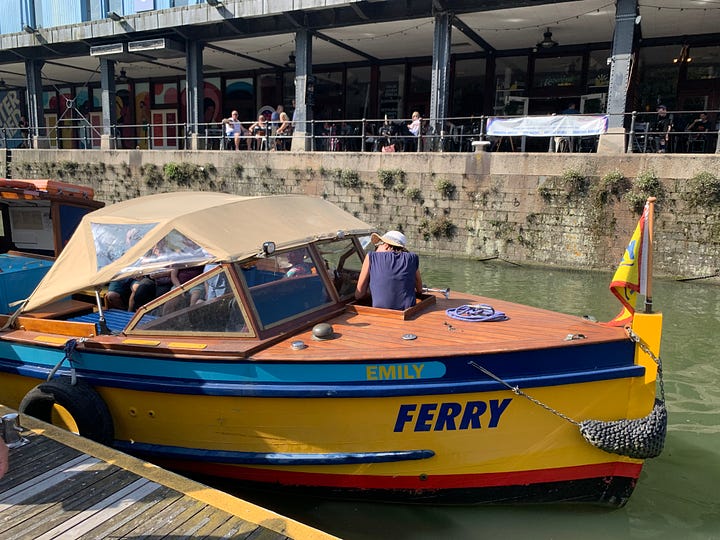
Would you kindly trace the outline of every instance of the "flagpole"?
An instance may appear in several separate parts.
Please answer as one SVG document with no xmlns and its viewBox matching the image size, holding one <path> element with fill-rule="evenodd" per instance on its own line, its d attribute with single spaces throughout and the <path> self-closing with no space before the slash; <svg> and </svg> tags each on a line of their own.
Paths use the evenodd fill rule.
<svg viewBox="0 0 720 540">
<path fill-rule="evenodd" d="M 652 313 L 652 279 L 653 257 L 653 237 L 654 215 L 654 206 L 656 201 L 656 197 L 648 197 L 647 201 L 648 207 L 648 219 L 647 223 L 648 231 L 648 252 L 646 262 L 647 260 L 647 279 L 645 301 L 645 313 Z"/>
</svg>

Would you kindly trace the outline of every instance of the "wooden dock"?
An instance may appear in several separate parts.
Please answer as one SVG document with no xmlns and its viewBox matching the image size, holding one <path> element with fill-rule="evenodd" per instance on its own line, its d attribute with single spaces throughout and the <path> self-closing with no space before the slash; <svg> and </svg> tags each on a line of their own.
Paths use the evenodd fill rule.
<svg viewBox="0 0 720 540">
<path fill-rule="evenodd" d="M 274 540 L 294 539 L 327 540 L 335 537 L 265 509 L 160 468 L 26 416 L 21 416 L 22 435 L 29 443 L 10 450 L 10 468 L 0 482 L 0 537 L 4 540 L 29 539 L 168 538 L 186 538 Z M 0 404 L 0 415 L 14 412 Z"/>
</svg>

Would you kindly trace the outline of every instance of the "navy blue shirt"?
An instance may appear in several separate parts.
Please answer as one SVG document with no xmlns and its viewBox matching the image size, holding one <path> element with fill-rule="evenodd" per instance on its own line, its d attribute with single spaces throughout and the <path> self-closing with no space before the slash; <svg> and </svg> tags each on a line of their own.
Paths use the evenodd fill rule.
<svg viewBox="0 0 720 540">
<path fill-rule="evenodd" d="M 406 309 L 415 305 L 415 299 L 416 273 L 419 268 L 419 258 L 415 253 L 394 251 L 386 251 L 384 252 L 370 252 L 368 255 L 370 259 L 370 282 L 369 286 L 372 298 L 373 307 L 401 310 Z"/>
</svg>

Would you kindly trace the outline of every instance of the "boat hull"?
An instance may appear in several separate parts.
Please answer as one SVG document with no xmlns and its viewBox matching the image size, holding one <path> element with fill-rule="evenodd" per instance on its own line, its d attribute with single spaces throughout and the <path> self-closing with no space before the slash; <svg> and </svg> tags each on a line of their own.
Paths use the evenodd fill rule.
<svg viewBox="0 0 720 540">
<path fill-rule="evenodd" d="M 655 401 L 655 366 L 627 340 L 498 354 L 415 358 L 411 361 L 299 363 L 197 360 L 190 358 L 147 358 L 85 349 L 74 357 L 75 372 L 86 393 L 97 393 L 108 414 L 99 412 L 97 422 L 110 424 L 113 447 L 186 471 L 267 486 L 302 489 L 357 498 L 410 502 L 478 503 L 579 501 L 621 506 L 628 500 L 644 461 L 601 451 L 584 439 L 576 422 L 645 417 Z M 0 394 L 9 406 L 20 407 L 22 398 L 63 360 L 64 350 L 41 344 L 0 342 Z M 62 366 L 56 373 L 64 383 L 71 409 L 85 398 L 79 395 L 73 404 L 70 370 Z M 496 378 L 475 368 L 481 362 Z"/>
</svg>

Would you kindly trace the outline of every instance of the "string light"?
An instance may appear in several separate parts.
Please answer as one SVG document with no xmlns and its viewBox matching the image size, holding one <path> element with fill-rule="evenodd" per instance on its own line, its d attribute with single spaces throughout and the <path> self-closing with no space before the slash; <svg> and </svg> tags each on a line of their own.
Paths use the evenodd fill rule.
<svg viewBox="0 0 720 540">
<path fill-rule="evenodd" d="M 485 27 L 478 27 L 473 29 L 477 31 L 499 31 L 524 30 L 552 26 L 553 24 L 558 25 L 563 22 L 575 19 L 579 19 L 581 17 L 595 12 L 599 14 L 601 10 L 615 6 L 615 2 L 610 2 L 598 8 L 594 8 L 584 12 L 566 17 L 561 19 L 550 21 L 519 27 L 506 27 L 502 28 L 492 27 L 493 28 Z"/>
<path fill-rule="evenodd" d="M 255 54 L 263 52 L 267 52 L 276 49 L 285 47 L 290 44 L 294 44 L 294 39 L 265 48 L 251 51 L 244 51 L 243 53 L 248 55 Z"/>
<path fill-rule="evenodd" d="M 375 36 L 371 36 L 360 38 L 350 38 L 339 40 L 345 42 L 357 42 L 375 39 L 381 39 L 391 37 L 397 35 L 406 35 L 406 33 L 412 31 L 417 30 L 425 26 L 434 24 L 434 21 L 430 20 L 423 23 L 399 30 L 382 35 Z"/>
</svg>

